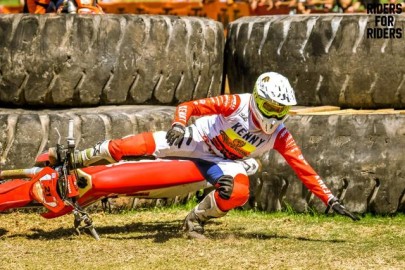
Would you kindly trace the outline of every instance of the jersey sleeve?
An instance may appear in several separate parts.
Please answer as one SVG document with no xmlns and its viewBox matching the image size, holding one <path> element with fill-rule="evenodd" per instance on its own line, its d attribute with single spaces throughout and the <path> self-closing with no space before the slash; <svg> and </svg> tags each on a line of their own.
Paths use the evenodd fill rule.
<svg viewBox="0 0 405 270">
<path fill-rule="evenodd" d="M 327 205 L 328 201 L 334 197 L 332 193 L 320 177 L 308 163 L 303 156 L 301 149 L 297 145 L 294 139 L 287 129 L 283 128 L 278 134 L 274 145 L 274 149 L 278 151 L 285 159 L 286 161 L 291 167 L 299 178 L 308 189 L 318 197 Z"/>
<path fill-rule="evenodd" d="M 241 102 L 241 99 L 239 95 L 223 95 L 215 97 L 206 98 L 193 101 L 185 102 L 177 106 L 175 113 L 173 124 L 180 124 L 186 126 L 188 121 L 191 116 L 201 116 L 217 114 L 221 114 L 226 117 L 232 114 L 239 106 Z"/>
</svg>

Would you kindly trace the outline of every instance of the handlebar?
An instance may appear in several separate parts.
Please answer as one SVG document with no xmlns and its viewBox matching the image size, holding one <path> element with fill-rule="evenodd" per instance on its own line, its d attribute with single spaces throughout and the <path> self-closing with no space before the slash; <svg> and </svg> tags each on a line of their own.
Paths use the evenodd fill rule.
<svg viewBox="0 0 405 270">
<path fill-rule="evenodd" d="M 69 120 L 68 128 L 67 145 L 67 149 L 63 147 L 60 143 L 60 135 L 59 130 L 55 129 L 59 136 L 59 139 L 57 145 L 58 156 L 63 158 L 62 159 L 67 162 L 67 165 L 64 161 L 63 163 L 68 166 L 67 171 L 68 171 L 72 168 L 71 163 L 70 156 L 74 156 L 73 153 L 75 148 L 74 127 L 74 120 Z M 0 180 L 14 179 L 21 178 L 32 178 L 44 168 L 40 167 L 33 167 L 31 168 L 4 170 L 0 171 Z"/>
<path fill-rule="evenodd" d="M 26 169 L 22 169 L 4 170 L 0 171 L 0 180 L 12 179 L 21 178 L 31 178 L 33 177 L 40 172 L 43 168 L 39 167 L 33 167 L 31 168 Z"/>
</svg>

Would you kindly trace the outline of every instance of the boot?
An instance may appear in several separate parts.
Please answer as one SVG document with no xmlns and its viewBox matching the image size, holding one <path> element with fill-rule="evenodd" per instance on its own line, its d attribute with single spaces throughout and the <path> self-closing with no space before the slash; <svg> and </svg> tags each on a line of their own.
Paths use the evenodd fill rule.
<svg viewBox="0 0 405 270">
<path fill-rule="evenodd" d="M 97 143 L 94 147 L 86 149 L 82 151 L 74 151 L 74 159 L 73 161 L 78 168 L 85 167 L 97 164 L 115 163 L 116 161 L 112 158 L 108 148 L 109 140 Z M 59 157 L 58 159 L 56 148 L 50 148 L 48 154 L 49 152 L 49 160 L 52 166 L 59 162 Z"/>
<path fill-rule="evenodd" d="M 218 218 L 226 215 L 227 212 L 224 212 L 219 209 L 216 203 L 214 193 L 215 195 L 215 190 L 207 195 L 187 216 L 184 221 L 183 226 L 183 231 L 187 234 L 189 238 L 205 239 L 204 232 L 204 226 L 207 221 L 212 218 Z"/>
</svg>

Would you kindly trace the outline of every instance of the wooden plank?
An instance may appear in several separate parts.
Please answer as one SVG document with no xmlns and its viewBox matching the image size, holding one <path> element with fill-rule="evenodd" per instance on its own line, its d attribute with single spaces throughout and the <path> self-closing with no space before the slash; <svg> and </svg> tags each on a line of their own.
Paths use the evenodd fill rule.
<svg viewBox="0 0 405 270">
<path fill-rule="evenodd" d="M 372 113 L 376 110 L 359 110 L 352 109 L 348 110 L 345 110 L 348 112 L 345 114 L 357 114 L 355 115 L 370 114 Z"/>
<path fill-rule="evenodd" d="M 377 109 L 379 110 L 375 110 L 372 114 L 399 114 L 399 112 L 394 110 L 395 109 Z"/>
<path fill-rule="evenodd" d="M 346 109 L 344 110 L 327 111 L 313 112 L 307 112 L 299 113 L 299 115 L 335 115 L 350 114 L 356 111 L 357 110 L 351 109 Z"/>
<path fill-rule="evenodd" d="M 354 110 L 349 113 L 353 114 L 398 114 L 398 112 L 391 108 L 386 109 L 370 110 Z"/>
<path fill-rule="evenodd" d="M 292 109 L 289 113 L 293 115 L 300 114 L 304 114 L 302 113 L 308 114 L 322 112 L 329 112 L 334 111 L 332 112 L 339 111 L 340 109 L 340 107 L 332 106 L 320 106 L 316 107 L 312 107 L 296 108 Z"/>
<path fill-rule="evenodd" d="M 323 106 L 321 107 L 308 107 L 292 110 L 294 111 L 290 114 L 301 115 L 329 115 L 333 114 L 340 115 L 345 115 L 350 114 L 354 115 L 373 114 L 405 114 L 405 110 L 396 110 L 392 108 L 381 109 L 373 110 L 365 110 L 349 109 L 337 110 L 335 109 L 340 107 L 328 106 Z M 325 107 L 330 107 L 330 111 L 329 109 Z"/>
</svg>

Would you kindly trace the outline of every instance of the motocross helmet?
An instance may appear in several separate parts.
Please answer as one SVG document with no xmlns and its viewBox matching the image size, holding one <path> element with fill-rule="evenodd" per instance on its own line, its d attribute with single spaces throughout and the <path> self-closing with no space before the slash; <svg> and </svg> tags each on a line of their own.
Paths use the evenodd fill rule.
<svg viewBox="0 0 405 270">
<path fill-rule="evenodd" d="M 287 114 L 292 105 L 296 105 L 297 104 L 294 92 L 287 78 L 280 74 L 273 72 L 267 72 L 260 75 L 255 83 L 253 93 L 250 100 L 250 109 L 255 119 L 264 133 L 268 134 L 272 134 L 277 128 L 281 124 L 286 120 L 288 116 Z"/>
</svg>

